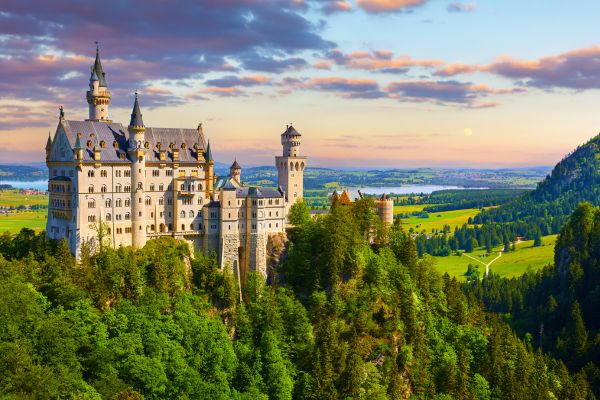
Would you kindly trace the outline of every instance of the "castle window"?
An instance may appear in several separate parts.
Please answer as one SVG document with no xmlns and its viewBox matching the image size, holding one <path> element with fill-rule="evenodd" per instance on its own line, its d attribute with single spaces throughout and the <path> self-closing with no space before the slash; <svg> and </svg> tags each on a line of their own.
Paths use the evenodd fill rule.
<svg viewBox="0 0 600 400">
<path fill-rule="evenodd" d="M 276 199 L 275 202 L 276 205 L 279 205 L 279 199 Z"/>
<path fill-rule="evenodd" d="M 185 215 L 185 211 L 181 211 L 180 216 L 181 218 L 185 218 L 186 214 Z"/>
<path fill-rule="evenodd" d="M 113 142 L 113 146 L 115 149 L 119 147 L 118 143 L 119 142 L 115 141 Z"/>
<path fill-rule="evenodd" d="M 278 227 L 278 223 L 276 223 L 276 227 Z"/>
<path fill-rule="evenodd" d="M 157 142 L 156 146 L 159 151 L 161 148 L 161 143 L 159 142 Z"/>
<path fill-rule="evenodd" d="M 153 177 L 157 177 L 160 176 L 160 171 L 156 169 L 152 171 L 152 175 Z"/>
<path fill-rule="evenodd" d="M 88 222 L 92 222 L 92 223 L 96 221 L 96 219 L 94 215 L 90 215 L 89 217 L 88 215 Z"/>
<path fill-rule="evenodd" d="M 271 223 L 269 223 L 269 228 L 271 228 Z"/>
<path fill-rule="evenodd" d="M 106 221 L 111 221 L 111 215 L 112 214 L 108 213 L 106 215 Z"/>
<path fill-rule="evenodd" d="M 130 220 L 131 216 L 130 218 L 130 214 L 131 213 L 127 212 L 125 214 L 125 220 Z"/>
<path fill-rule="evenodd" d="M 167 190 L 170 191 L 172 190 L 172 184 L 169 184 Z"/>
<path fill-rule="evenodd" d="M 124 173 L 124 177 L 130 177 L 131 175 L 131 171 L 129 170 L 125 170 Z"/>
<path fill-rule="evenodd" d="M 172 205 L 172 198 L 167 198 L 167 205 Z"/>
<path fill-rule="evenodd" d="M 111 199 L 106 199 L 105 204 L 106 207 L 109 208 L 111 207 Z"/>
<path fill-rule="evenodd" d="M 155 189 L 155 185 L 154 184 L 150 184 L 150 191 L 154 191 Z"/>
<path fill-rule="evenodd" d="M 120 221 L 122 219 L 122 215 L 120 214 L 116 214 L 115 216 L 115 220 Z"/>
<path fill-rule="evenodd" d="M 138 186 L 137 184 L 138 189 L 142 189 L 143 187 L 143 186 L 142 182 L 138 182 Z"/>
<path fill-rule="evenodd" d="M 125 200 L 125 206 L 128 207 L 130 206 L 130 200 L 131 199 L 127 198 Z"/>
<path fill-rule="evenodd" d="M 190 224 L 190 230 L 194 231 L 192 230 L 194 230 L 194 225 L 192 224 Z"/>
<path fill-rule="evenodd" d="M 148 196 L 145 200 L 145 205 L 149 205 L 147 206 L 151 205 L 151 200 Z"/>
<path fill-rule="evenodd" d="M 91 140 L 88 140 L 87 143 L 87 147 L 90 148 L 91 148 L 93 144 Z"/>
<path fill-rule="evenodd" d="M 198 205 L 201 205 L 202 204 L 202 200 L 203 200 L 200 196 L 197 201 Z"/>
<path fill-rule="evenodd" d="M 124 192 L 131 192 L 131 187 L 129 185 L 125 185 L 127 186 L 124 186 Z"/>
<path fill-rule="evenodd" d="M 122 203 L 121 199 L 117 199 L 115 202 L 115 207 L 121 207 Z"/>
<path fill-rule="evenodd" d="M 159 191 L 164 191 L 164 185 L 163 184 L 159 184 Z"/>
<path fill-rule="evenodd" d="M 144 147 L 147 149 L 149 149 L 150 146 L 148 142 L 145 142 Z"/>
<path fill-rule="evenodd" d="M 182 184 L 180 186 L 180 190 L 183 191 L 185 186 L 186 185 Z"/>
<path fill-rule="evenodd" d="M 102 193 L 106 193 L 107 187 L 106 189 L 106 185 L 102 185 L 101 187 L 101 191 Z"/>
<path fill-rule="evenodd" d="M 91 185 L 88 187 L 88 191 L 89 193 L 93 193 L 94 191 L 94 189 L 93 185 Z"/>
<path fill-rule="evenodd" d="M 163 198 L 159 198 L 158 203 L 159 205 L 163 205 L 164 204 L 164 200 Z"/>
<path fill-rule="evenodd" d="M 88 170 L 87 174 L 89 178 L 90 177 L 94 177 L 95 175 L 94 171 L 92 170 Z"/>
<path fill-rule="evenodd" d="M 269 217 L 271 217 L 272 213 L 270 211 L 269 213 Z"/>
<path fill-rule="evenodd" d="M 155 230 L 155 225 L 153 224 L 150 225 L 150 229 L 153 233 Z"/>
<path fill-rule="evenodd" d="M 198 191 L 202 191 L 202 184 L 198 184 Z"/>
<path fill-rule="evenodd" d="M 171 231 L 172 231 L 172 225 L 170 222 L 168 225 L 168 230 Z"/>
<path fill-rule="evenodd" d="M 102 177 L 107 177 L 107 171 L 105 170 L 101 170 L 100 175 Z"/>
<path fill-rule="evenodd" d="M 278 210 L 276 213 L 276 217 L 278 217 Z"/>
<path fill-rule="evenodd" d="M 169 146 L 170 149 L 173 149 L 174 147 L 174 143 L 170 143 Z"/>
<path fill-rule="evenodd" d="M 115 177 L 121 177 L 121 170 L 115 170 Z"/>
<path fill-rule="evenodd" d="M 100 143 L 101 148 L 105 148 L 106 146 L 106 142 L 102 140 Z"/>
<path fill-rule="evenodd" d="M 181 149 L 186 149 L 186 144 L 184 143 L 181 144 Z"/>
<path fill-rule="evenodd" d="M 116 193 L 117 192 L 121 192 L 122 190 L 122 188 L 121 184 L 117 184 L 115 188 Z"/>
<path fill-rule="evenodd" d="M 185 231 L 185 226 L 183 223 L 181 226 L 181 230 L 184 231 Z"/>
<path fill-rule="evenodd" d="M 231 218 L 231 213 L 228 213 L 228 218 Z"/>
<path fill-rule="evenodd" d="M 189 212 L 189 217 L 192 218 L 194 217 L 194 212 L 195 211 L 191 210 Z"/>
<path fill-rule="evenodd" d="M 125 227 L 125 233 L 130 233 L 132 232 L 132 228 L 130 227 Z M 141 231 L 141 227 L 140 225 L 140 229 Z"/>
</svg>

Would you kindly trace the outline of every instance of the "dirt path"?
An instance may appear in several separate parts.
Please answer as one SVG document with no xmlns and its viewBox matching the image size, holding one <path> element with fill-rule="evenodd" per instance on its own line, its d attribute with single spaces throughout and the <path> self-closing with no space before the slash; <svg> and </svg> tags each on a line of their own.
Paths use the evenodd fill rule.
<svg viewBox="0 0 600 400">
<path fill-rule="evenodd" d="M 494 262 L 499 259 L 502 255 L 502 251 L 499 251 L 498 254 L 499 255 L 488 263 L 487 264 L 480 260 L 476 258 L 465 253 L 462 253 L 462 255 L 466 256 L 471 259 L 483 265 L 485 265 L 486 269 L 486 271 L 485 273 L 487 277 L 489 274 L 489 268 L 493 262 Z"/>
</svg>

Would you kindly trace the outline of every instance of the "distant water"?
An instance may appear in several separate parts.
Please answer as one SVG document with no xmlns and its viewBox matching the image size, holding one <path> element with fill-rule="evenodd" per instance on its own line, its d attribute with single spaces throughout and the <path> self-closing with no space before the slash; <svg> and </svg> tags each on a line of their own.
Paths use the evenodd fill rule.
<svg viewBox="0 0 600 400">
<path fill-rule="evenodd" d="M 0 179 L 0 184 L 8 184 L 15 188 L 22 189 L 34 189 L 44 191 L 48 190 L 48 180 L 24 181 L 4 180 Z"/>
<path fill-rule="evenodd" d="M 433 185 L 423 185 L 415 184 L 413 185 L 408 185 L 393 187 L 368 187 L 356 188 L 365 194 L 374 195 L 391 194 L 395 194 L 399 195 L 404 194 L 418 193 L 429 194 L 435 191 L 453 189 L 467 189 L 459 186 Z M 473 187 L 468 189 L 474 189 Z M 476 189 L 482 189 L 481 187 Z"/>
</svg>

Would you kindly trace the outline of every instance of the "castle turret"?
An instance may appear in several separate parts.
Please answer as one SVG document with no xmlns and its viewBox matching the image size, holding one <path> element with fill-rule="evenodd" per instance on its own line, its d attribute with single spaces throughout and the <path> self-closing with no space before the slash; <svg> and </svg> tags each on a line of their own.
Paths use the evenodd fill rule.
<svg viewBox="0 0 600 400">
<path fill-rule="evenodd" d="M 45 149 L 46 153 L 46 162 L 48 162 L 49 161 L 52 147 L 52 141 L 50 131 L 48 134 L 48 137 Z"/>
<path fill-rule="evenodd" d="M 241 167 L 237 161 L 238 160 L 234 160 L 234 163 L 231 165 L 230 170 L 230 177 L 234 179 L 239 183 L 241 183 Z"/>
<path fill-rule="evenodd" d="M 145 127 L 143 122 L 138 99 L 138 95 L 136 91 L 130 123 L 128 127 L 129 136 L 128 153 L 132 162 L 131 167 L 131 176 L 132 182 L 131 186 L 132 224 L 132 243 L 134 247 L 139 248 L 143 247 L 146 241 L 145 220 L 145 201 L 144 197 L 145 179 Z"/>
<path fill-rule="evenodd" d="M 375 201 L 376 211 L 383 224 L 388 226 L 393 224 L 393 209 L 394 205 L 393 200 L 388 196 L 390 195 L 383 194 L 380 199 Z"/>
<path fill-rule="evenodd" d="M 214 180 L 214 160 L 212 154 L 209 140 L 207 146 L 204 156 L 205 160 L 204 168 L 205 176 L 205 184 L 206 192 L 205 194 L 207 199 L 212 199 Z"/>
<path fill-rule="evenodd" d="M 101 64 L 98 47 L 96 50 L 96 58 L 94 64 L 91 68 L 91 73 L 89 83 L 89 89 L 86 93 L 86 96 L 89 107 L 89 116 L 88 120 L 95 121 L 102 121 L 111 122 L 108 118 L 108 108 L 110 101 L 110 93 L 107 87 L 105 75 Z"/>
<path fill-rule="evenodd" d="M 306 156 L 300 156 L 301 135 L 290 123 L 285 132 L 281 134 L 281 142 L 283 149 L 283 155 L 276 157 L 276 165 L 278 172 L 278 182 L 279 186 L 285 193 L 285 197 L 288 204 L 290 206 L 303 197 L 303 174 L 306 163 Z"/>
</svg>

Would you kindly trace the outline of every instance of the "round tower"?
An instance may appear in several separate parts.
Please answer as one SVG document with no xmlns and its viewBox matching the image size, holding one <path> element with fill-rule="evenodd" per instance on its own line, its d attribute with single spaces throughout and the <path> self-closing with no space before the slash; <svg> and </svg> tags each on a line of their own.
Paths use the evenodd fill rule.
<svg viewBox="0 0 600 400">
<path fill-rule="evenodd" d="M 91 68 L 91 73 L 89 83 L 89 89 L 86 93 L 86 97 L 89 107 L 89 116 L 88 120 L 95 121 L 102 121 L 111 122 L 108 118 L 108 109 L 110 101 L 110 93 L 108 90 L 104 72 L 101 64 L 98 46 L 96 49 L 96 58 L 94 64 Z"/>
<path fill-rule="evenodd" d="M 303 197 L 303 176 L 307 161 L 306 156 L 300 156 L 301 135 L 291 124 L 286 126 L 286 130 L 281 135 L 281 142 L 283 150 L 282 156 L 277 156 L 275 161 L 278 172 L 278 180 L 279 188 L 285 192 L 286 206 L 290 206 Z"/>
<path fill-rule="evenodd" d="M 131 177 L 132 181 L 131 188 L 132 241 L 132 245 L 137 248 L 143 247 L 146 241 L 145 220 L 145 203 L 144 199 L 145 177 L 145 127 L 143 122 L 138 99 L 138 95 L 136 91 L 134 104 L 130 122 L 128 129 L 129 134 L 128 151 L 131 162 Z"/>
<path fill-rule="evenodd" d="M 231 165 L 230 170 L 230 177 L 234 179 L 239 183 L 241 183 L 241 167 L 237 161 L 238 160 L 234 160 L 234 163 Z"/>
<path fill-rule="evenodd" d="M 393 225 L 393 209 L 394 205 L 393 200 L 388 196 L 390 195 L 383 194 L 380 199 L 375 201 L 376 209 L 378 215 L 384 225 Z"/>
</svg>

